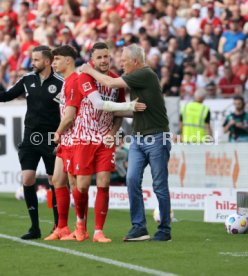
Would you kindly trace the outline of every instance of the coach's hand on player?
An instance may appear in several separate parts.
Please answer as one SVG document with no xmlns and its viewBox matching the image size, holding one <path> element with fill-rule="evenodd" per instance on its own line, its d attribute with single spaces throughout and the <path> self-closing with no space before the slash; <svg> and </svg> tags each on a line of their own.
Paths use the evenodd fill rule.
<svg viewBox="0 0 248 276">
<path fill-rule="evenodd" d="M 139 102 L 138 103 L 139 98 L 136 98 L 136 99 L 131 102 L 131 103 L 133 106 L 133 111 L 138 112 L 142 112 L 147 108 L 146 104 Z"/>
</svg>

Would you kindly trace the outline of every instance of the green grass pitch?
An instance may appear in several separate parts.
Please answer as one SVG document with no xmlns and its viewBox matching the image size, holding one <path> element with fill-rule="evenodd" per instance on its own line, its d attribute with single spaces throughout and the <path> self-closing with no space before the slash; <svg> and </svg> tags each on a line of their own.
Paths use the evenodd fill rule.
<svg viewBox="0 0 248 276">
<path fill-rule="evenodd" d="M 41 275 L 48 276 L 53 275 L 57 276 L 68 275 L 72 276 L 76 275 L 96 275 L 103 276 L 115 275 L 119 276 L 126 275 L 169 275 L 169 274 L 190 276 L 207 275 L 225 276 L 227 275 L 244 276 L 248 275 L 248 235 L 229 235 L 225 232 L 223 224 L 203 223 L 203 211 L 173 211 L 179 222 L 172 223 L 172 242 L 149 242 L 123 243 L 122 238 L 130 228 L 129 215 L 128 210 L 110 210 L 107 219 L 104 230 L 107 236 L 112 238 L 113 242 L 109 244 L 97 244 L 89 240 L 82 243 L 71 241 L 58 241 L 46 242 L 41 239 L 34 242 L 61 248 L 60 252 L 51 249 L 23 243 L 3 238 L 3 235 L 18 237 L 26 232 L 29 226 L 29 221 L 24 201 L 17 201 L 12 194 L 1 193 L 0 198 L 0 276 L 7 276 L 24 275 L 28 276 Z M 52 230 L 52 211 L 46 207 L 46 204 L 40 204 L 40 225 L 43 239 Z M 147 210 L 147 222 L 148 230 L 151 235 L 156 231 L 156 224 L 153 220 L 151 210 Z M 92 260 L 83 256 L 76 256 L 62 251 L 68 249 L 83 253 L 89 256 L 89 254 L 99 257 L 99 260 Z M 90 237 L 92 238 L 94 215 L 90 208 L 88 223 Z M 102 257 L 112 261 L 117 261 L 127 264 L 126 268 L 102 262 Z M 75 216 L 72 207 L 70 213 L 70 228 L 73 229 Z M 147 269 L 147 273 L 134 269 L 130 265 Z"/>
</svg>

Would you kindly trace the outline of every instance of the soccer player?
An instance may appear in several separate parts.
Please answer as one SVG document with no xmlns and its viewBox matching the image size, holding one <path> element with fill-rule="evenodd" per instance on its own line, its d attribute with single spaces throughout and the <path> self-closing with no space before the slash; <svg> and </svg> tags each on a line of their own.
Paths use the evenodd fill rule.
<svg viewBox="0 0 248 276">
<path fill-rule="evenodd" d="M 83 219 L 87 209 L 88 197 L 88 189 L 91 182 L 92 175 L 96 172 L 97 192 L 94 211 L 95 213 L 95 229 L 93 238 L 93 242 L 107 243 L 112 241 L 104 235 L 103 228 L 108 211 L 109 193 L 110 174 L 114 169 L 114 157 L 115 147 L 112 142 L 104 138 L 114 136 L 118 130 L 121 124 L 121 119 L 114 119 L 113 111 L 123 111 L 127 110 L 136 111 L 142 111 L 146 108 L 145 104 L 139 103 L 136 101 L 125 103 L 124 89 L 113 89 L 95 82 L 89 75 L 81 74 L 79 77 L 79 84 L 84 96 L 81 106 L 80 114 L 76 119 L 76 127 L 77 129 L 76 136 L 80 138 L 81 144 L 74 147 L 73 164 L 73 172 L 76 176 L 77 187 L 73 191 L 75 206 Z M 109 71 L 109 67 L 110 57 L 108 48 L 105 43 L 99 42 L 92 47 L 92 61 L 94 68 L 100 72 L 115 78 L 119 77 Z M 73 232 L 67 239 L 75 239 L 75 235 Z"/>
<path fill-rule="evenodd" d="M 70 234 L 70 230 L 68 226 L 68 216 L 70 204 L 70 192 L 67 186 L 67 177 L 69 181 L 72 191 L 75 184 L 75 178 L 70 174 L 70 170 L 72 154 L 72 148 L 74 141 L 73 133 L 74 121 L 81 104 L 82 96 L 78 88 L 78 75 L 75 71 L 75 62 L 77 54 L 71 46 L 67 45 L 63 45 L 52 51 L 54 58 L 52 66 L 53 66 L 55 72 L 62 74 L 64 78 L 64 84 L 61 93 L 60 101 L 61 121 L 55 133 L 54 140 L 55 143 L 60 143 L 57 152 L 53 177 L 53 181 L 55 189 L 59 218 L 58 221 L 58 227 L 54 230 L 52 234 L 45 238 L 45 240 L 58 240 Z M 77 227 L 85 229 L 84 222 L 83 220 L 77 223 Z M 80 240 L 80 236 L 77 235 L 79 240 Z"/>
<path fill-rule="evenodd" d="M 48 46 L 36 46 L 32 52 L 32 60 L 33 72 L 26 74 L 13 86 L 8 91 L 0 93 L 0 102 L 10 101 L 25 93 L 27 104 L 27 110 L 24 123 L 25 127 L 23 140 L 19 147 L 18 153 L 22 171 L 22 178 L 24 189 L 24 194 L 27 207 L 32 225 L 28 232 L 21 237 L 23 239 L 37 239 L 41 237 L 38 215 L 38 201 L 35 186 L 35 181 L 36 170 L 41 157 L 45 165 L 48 176 L 48 180 L 53 192 L 53 199 L 54 221 L 56 226 L 58 220 L 55 196 L 52 184 L 52 176 L 54 168 L 55 155 L 54 154 L 55 143 L 49 141 L 50 136 L 49 133 L 54 133 L 59 125 L 60 119 L 59 106 L 57 97 L 61 90 L 63 83 L 63 78 L 52 71 L 51 64 L 53 60 L 53 56 Z"/>
</svg>

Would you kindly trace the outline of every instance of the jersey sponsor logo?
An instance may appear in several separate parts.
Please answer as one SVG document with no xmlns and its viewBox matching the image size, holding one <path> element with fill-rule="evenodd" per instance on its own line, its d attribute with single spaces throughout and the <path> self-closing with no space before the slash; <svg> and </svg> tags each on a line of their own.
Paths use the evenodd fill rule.
<svg viewBox="0 0 248 276">
<path fill-rule="evenodd" d="M 35 83 L 33 83 L 29 86 L 35 88 L 35 86 L 36 88 Z"/>
<path fill-rule="evenodd" d="M 54 85 L 49 85 L 48 90 L 48 92 L 54 94 L 52 93 L 56 93 L 57 89 L 58 88 Z"/>
<path fill-rule="evenodd" d="M 92 88 L 91 83 L 89 82 L 87 82 L 82 85 L 82 86 L 85 92 L 91 90 Z"/>
<path fill-rule="evenodd" d="M 80 167 L 79 168 L 79 164 L 76 164 L 76 170 L 79 171 Z"/>
</svg>

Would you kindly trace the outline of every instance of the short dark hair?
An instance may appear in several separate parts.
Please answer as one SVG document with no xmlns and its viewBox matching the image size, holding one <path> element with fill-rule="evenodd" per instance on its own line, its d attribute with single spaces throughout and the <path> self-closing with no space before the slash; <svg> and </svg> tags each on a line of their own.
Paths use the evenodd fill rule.
<svg viewBox="0 0 248 276">
<path fill-rule="evenodd" d="M 244 98 L 242 96 L 238 95 L 237 95 L 233 97 L 233 100 L 238 101 L 239 101 L 243 104 L 242 105 L 243 110 L 245 107 L 245 103 L 246 105 Z"/>
<path fill-rule="evenodd" d="M 40 46 L 35 46 L 37 47 L 33 48 L 32 52 L 41 52 L 43 56 L 47 58 L 52 62 L 53 60 L 53 55 L 51 50 L 48 46 L 42 45 L 38 45 Z"/>
<path fill-rule="evenodd" d="M 232 98 L 235 100 L 239 100 L 243 102 L 244 103 L 245 102 L 243 97 L 239 95 L 237 95 Z"/>
<path fill-rule="evenodd" d="M 53 56 L 57 56 L 58 55 L 66 57 L 70 57 L 74 60 L 76 60 L 77 56 L 78 56 L 76 51 L 72 46 L 66 45 L 62 45 L 64 46 L 61 46 L 57 48 L 52 51 Z"/>
<path fill-rule="evenodd" d="M 91 54 L 93 54 L 95 50 L 99 50 L 106 49 L 108 50 L 109 48 L 107 44 L 103 42 L 96 42 L 93 46 L 91 50 Z"/>
</svg>

